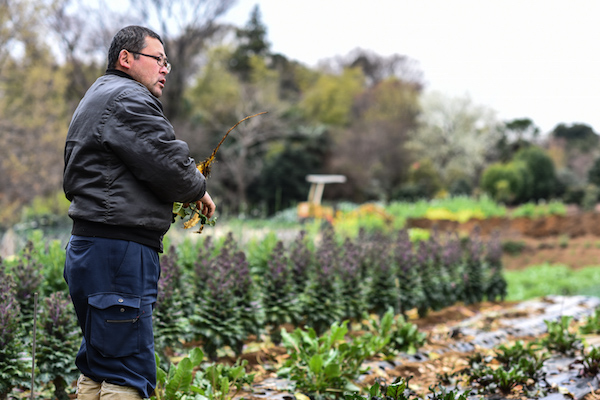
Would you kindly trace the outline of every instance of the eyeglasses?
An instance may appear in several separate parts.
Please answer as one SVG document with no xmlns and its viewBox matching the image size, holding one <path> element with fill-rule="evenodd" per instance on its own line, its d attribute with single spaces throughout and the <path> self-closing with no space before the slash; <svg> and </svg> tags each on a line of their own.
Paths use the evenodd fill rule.
<svg viewBox="0 0 600 400">
<path fill-rule="evenodd" d="M 128 51 L 131 53 L 153 58 L 157 61 L 157 64 L 161 67 L 165 67 L 170 74 L 171 69 L 171 65 L 168 61 L 166 57 L 160 56 L 156 56 L 142 53 L 133 51 Z"/>
</svg>

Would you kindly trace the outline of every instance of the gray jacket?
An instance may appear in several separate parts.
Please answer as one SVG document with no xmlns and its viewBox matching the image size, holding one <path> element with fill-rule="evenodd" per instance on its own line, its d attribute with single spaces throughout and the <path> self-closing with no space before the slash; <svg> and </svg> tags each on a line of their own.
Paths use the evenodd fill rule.
<svg viewBox="0 0 600 400">
<path fill-rule="evenodd" d="M 74 221 L 73 234 L 131 240 L 162 250 L 162 238 L 172 223 L 172 202 L 191 202 L 199 200 L 205 194 L 206 182 L 190 155 L 187 144 L 175 138 L 173 127 L 164 115 L 162 105 L 147 88 L 120 71 L 108 70 L 105 75 L 99 78 L 89 89 L 74 113 L 67 136 L 64 158 L 65 162 L 63 186 L 67 198 L 71 201 L 69 215 Z"/>
</svg>

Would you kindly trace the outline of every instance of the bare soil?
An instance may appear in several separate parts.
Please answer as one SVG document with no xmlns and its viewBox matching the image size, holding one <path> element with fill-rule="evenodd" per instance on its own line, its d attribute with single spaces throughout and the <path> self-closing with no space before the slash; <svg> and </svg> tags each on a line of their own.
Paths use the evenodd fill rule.
<svg viewBox="0 0 600 400">
<path fill-rule="evenodd" d="M 524 245 L 523 251 L 518 254 L 504 254 L 503 263 L 506 269 L 518 269 L 543 263 L 564 264 L 575 269 L 590 266 L 600 266 L 600 213 L 592 212 L 587 213 L 577 212 L 566 216 L 551 216 L 535 218 L 491 218 L 483 220 L 474 219 L 461 224 L 455 221 L 418 219 L 412 219 L 407 222 L 408 227 L 416 227 L 430 229 L 435 228 L 442 232 L 458 232 L 462 234 L 470 234 L 477 230 L 484 238 L 495 234 L 499 235 L 503 243 L 512 242 Z"/>
<path fill-rule="evenodd" d="M 558 264 L 563 264 L 575 269 L 593 266 L 600 266 L 600 237 L 588 235 L 571 238 L 565 235 L 561 237 L 531 238 L 521 238 L 520 240 L 525 243 L 525 248 L 521 253 L 516 255 L 504 254 L 503 259 L 503 264 L 506 269 L 521 269 L 533 265 L 537 265 L 545 263 Z"/>
</svg>

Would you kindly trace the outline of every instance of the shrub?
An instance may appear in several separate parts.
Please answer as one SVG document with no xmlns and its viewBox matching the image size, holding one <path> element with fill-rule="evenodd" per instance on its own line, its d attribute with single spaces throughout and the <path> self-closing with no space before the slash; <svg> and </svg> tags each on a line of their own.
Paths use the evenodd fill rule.
<svg viewBox="0 0 600 400">
<path fill-rule="evenodd" d="M 518 151 L 513 160 L 524 163 L 532 178 L 530 184 L 531 190 L 530 197 L 525 200 L 551 199 L 557 192 L 558 180 L 556 174 L 554 163 L 550 157 L 542 148 L 531 146 Z"/>
<path fill-rule="evenodd" d="M 520 254 L 525 250 L 527 246 L 525 242 L 521 240 L 512 240 L 508 239 L 510 240 L 504 240 L 501 245 L 502 246 L 502 250 L 507 254 L 515 256 Z"/>
<path fill-rule="evenodd" d="M 589 211 L 594 209 L 600 198 L 600 187 L 594 184 L 587 184 L 584 189 L 584 195 L 581 202 L 581 205 L 584 209 Z"/>
<path fill-rule="evenodd" d="M 426 199 L 433 198 L 442 188 L 442 182 L 439 174 L 436 170 L 431 160 L 422 160 L 415 163 L 410 167 L 408 179 L 408 183 L 401 186 L 392 197 L 397 200 L 403 200 L 414 201 L 425 198 Z"/>
<path fill-rule="evenodd" d="M 464 195 L 468 196 L 472 194 L 473 189 L 472 185 L 466 178 L 462 177 L 451 182 L 449 189 L 450 194 L 453 196 L 457 196 Z"/>
<path fill-rule="evenodd" d="M 513 204 L 527 200 L 530 196 L 528 190 L 532 177 L 525 164 L 516 162 L 512 162 L 507 164 L 494 164 L 490 166 L 483 172 L 480 185 L 482 189 L 497 201 L 508 204 Z"/>
<path fill-rule="evenodd" d="M 600 158 L 597 158 L 591 168 L 589 169 L 587 178 L 589 183 L 600 187 Z"/>
</svg>

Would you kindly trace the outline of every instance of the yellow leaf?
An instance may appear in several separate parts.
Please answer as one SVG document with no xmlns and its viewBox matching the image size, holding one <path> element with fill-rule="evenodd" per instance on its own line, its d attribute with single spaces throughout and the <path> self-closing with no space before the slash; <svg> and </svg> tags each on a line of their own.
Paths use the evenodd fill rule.
<svg viewBox="0 0 600 400">
<path fill-rule="evenodd" d="M 561 386 L 558 387 L 558 392 L 566 396 L 573 398 L 575 398 L 575 396 L 570 392 L 568 388 Z"/>
<path fill-rule="evenodd" d="M 200 218 L 198 213 L 194 213 L 192 217 L 187 221 L 184 224 L 184 228 L 187 229 L 194 227 L 200 220 Z"/>
<path fill-rule="evenodd" d="M 294 393 L 294 395 L 297 400 L 309 400 L 311 399 L 307 396 L 299 392 Z"/>
</svg>

